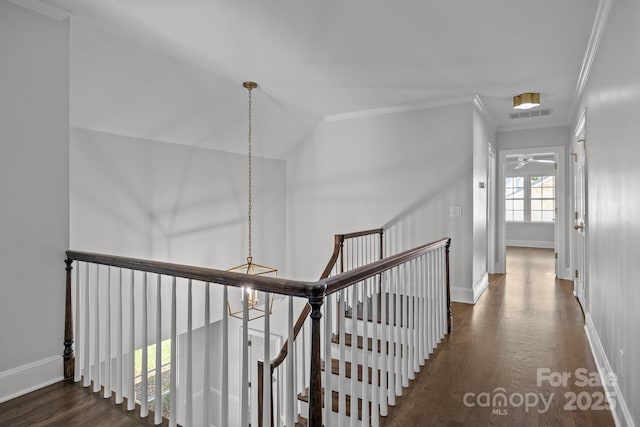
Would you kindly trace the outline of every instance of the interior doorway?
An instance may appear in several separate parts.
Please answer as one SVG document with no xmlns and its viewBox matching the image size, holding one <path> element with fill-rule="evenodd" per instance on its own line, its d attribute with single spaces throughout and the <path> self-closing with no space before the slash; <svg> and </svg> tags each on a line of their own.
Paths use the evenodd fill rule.
<svg viewBox="0 0 640 427">
<path fill-rule="evenodd" d="M 249 401 L 250 425 L 254 426 L 258 426 L 258 386 L 259 382 L 258 375 L 258 361 L 264 360 L 264 349 L 265 341 L 263 331 L 248 328 L 249 342 L 248 352 L 249 368 Z M 283 342 L 283 336 L 271 332 L 269 349 L 270 351 L 270 361 L 279 353 Z M 276 381 L 272 385 L 272 390 L 276 390 L 279 385 Z M 238 375 L 242 375 L 240 371 Z M 275 420 L 275 415 L 272 416 Z M 274 396 L 273 400 L 276 400 Z"/>
<path fill-rule="evenodd" d="M 555 262 L 555 275 L 560 278 L 568 278 L 566 245 L 567 237 L 565 230 L 566 217 L 565 162 L 565 147 L 561 146 L 548 147 L 500 150 L 498 166 L 498 222 L 496 272 L 506 273 L 507 246 L 549 249 L 553 254 Z"/>
</svg>

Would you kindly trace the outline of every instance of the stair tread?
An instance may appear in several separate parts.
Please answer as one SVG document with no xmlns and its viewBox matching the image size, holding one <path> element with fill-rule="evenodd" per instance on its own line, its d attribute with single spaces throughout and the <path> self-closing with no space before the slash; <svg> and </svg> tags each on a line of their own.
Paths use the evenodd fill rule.
<svg viewBox="0 0 640 427">
<path fill-rule="evenodd" d="M 336 391 L 332 391 L 332 412 L 338 413 L 338 405 L 339 393 Z M 304 391 L 298 394 L 298 400 L 308 403 L 309 399 L 309 390 L 307 387 Z M 351 404 L 351 397 L 349 394 L 345 394 L 346 400 L 346 415 L 350 418 Z M 362 399 L 358 397 L 358 419 L 361 420 L 362 418 Z M 325 390 L 323 386 L 321 395 L 322 399 L 322 406 L 324 409 L 324 394 Z M 368 402 L 369 410 L 370 415 L 371 413 L 371 402 Z"/>
<path fill-rule="evenodd" d="M 379 294 L 377 308 L 377 321 L 374 323 L 394 326 L 396 325 L 395 318 L 389 319 L 391 305 L 393 305 L 395 311 L 397 311 L 397 307 L 399 307 L 401 320 L 403 316 L 404 299 L 405 295 L 398 294 L 398 300 L 399 304 L 396 304 L 395 293 L 393 299 L 388 291 L 385 295 L 386 299 L 386 311 L 385 322 L 383 322 L 382 309 L 382 299 Z M 363 302 L 359 301 L 356 305 L 356 319 L 360 321 L 364 320 Z M 371 297 L 367 298 L 368 308 L 368 314 L 367 319 L 369 323 L 373 323 L 373 301 Z M 346 318 L 353 319 L 353 310 L 348 309 L 345 315 Z M 423 297 L 413 296 L 411 298 L 416 301 L 423 299 Z"/>
<path fill-rule="evenodd" d="M 345 333 L 345 347 L 351 347 L 353 339 L 351 333 Z M 364 337 L 357 335 L 357 348 L 363 349 L 363 343 Z M 367 350 L 372 353 L 373 349 L 373 340 L 370 336 L 367 340 L 368 342 Z M 393 354 L 395 354 L 396 343 L 387 342 L 386 349 L 386 353 L 389 354 L 390 343 L 393 347 Z M 334 335 L 331 341 L 335 344 L 340 344 L 340 335 Z M 382 347 L 381 340 L 379 339 L 377 340 L 378 346 L 378 353 L 382 353 Z"/>
<path fill-rule="evenodd" d="M 331 358 L 331 372 L 335 375 L 339 375 L 339 359 Z M 345 377 L 351 379 L 351 362 L 345 360 Z M 358 373 L 357 381 L 362 383 L 363 365 L 359 364 L 357 365 Z M 373 367 L 369 366 L 368 369 L 368 383 L 372 384 L 373 371 Z M 321 368 L 324 372 L 326 365 L 323 359 Z M 378 384 L 380 381 L 381 370 L 378 369 Z"/>
</svg>

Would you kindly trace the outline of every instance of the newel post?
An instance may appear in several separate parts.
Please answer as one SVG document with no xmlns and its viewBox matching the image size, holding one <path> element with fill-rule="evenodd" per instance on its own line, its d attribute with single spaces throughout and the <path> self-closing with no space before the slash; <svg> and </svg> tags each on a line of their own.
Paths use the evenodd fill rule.
<svg viewBox="0 0 640 427">
<path fill-rule="evenodd" d="M 74 375 L 75 356 L 74 355 L 73 344 L 74 340 L 73 333 L 73 325 L 72 292 L 71 288 L 72 286 L 72 275 L 73 265 L 72 267 L 73 260 L 68 258 L 65 260 L 66 268 L 66 294 L 65 317 L 64 347 L 63 356 L 63 367 L 64 379 L 73 379 Z"/>
<path fill-rule="evenodd" d="M 450 282 L 450 249 L 451 239 L 449 238 L 446 245 L 446 277 L 447 299 L 447 321 L 448 333 L 451 333 L 453 330 L 453 316 L 451 310 Z"/>
<path fill-rule="evenodd" d="M 308 299 L 312 309 L 310 316 L 312 325 L 311 326 L 311 355 L 310 378 L 309 415 L 309 427 L 322 427 L 322 393 L 320 341 L 321 335 L 321 326 L 320 321 L 322 317 L 321 308 L 324 300 L 325 292 L 324 288 L 314 288 Z"/>
</svg>

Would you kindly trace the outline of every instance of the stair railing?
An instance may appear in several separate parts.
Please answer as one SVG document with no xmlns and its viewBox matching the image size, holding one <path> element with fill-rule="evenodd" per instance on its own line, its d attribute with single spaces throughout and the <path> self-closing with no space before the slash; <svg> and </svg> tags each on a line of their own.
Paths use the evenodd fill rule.
<svg viewBox="0 0 640 427">
<path fill-rule="evenodd" d="M 320 280 L 357 268 L 383 258 L 384 230 L 380 228 L 356 232 L 335 235 L 332 254 L 326 266 L 321 275 Z M 270 373 L 272 389 L 271 394 L 272 398 L 271 405 L 273 409 L 274 403 L 273 395 L 276 394 L 277 408 L 271 410 L 271 426 L 280 426 L 281 420 L 284 411 L 281 405 L 282 399 L 279 395 L 279 390 L 273 391 L 273 385 L 275 377 L 283 377 L 278 371 L 290 352 L 296 357 L 297 338 L 302 332 L 304 341 L 306 320 L 311 312 L 311 305 L 306 303 L 295 323 L 292 330 L 293 340 L 293 346 L 290 350 L 290 339 L 286 340 L 277 356 L 270 363 Z M 265 378 L 264 369 L 264 363 L 261 359 L 258 363 L 258 426 L 263 427 L 264 389 Z M 302 385 L 307 384 L 304 379 L 306 372 L 304 364 L 306 353 L 306 345 L 302 343 L 301 348 L 303 364 L 301 371 Z M 352 307 L 348 297 L 335 311 L 337 316 L 341 305 L 347 311 Z M 286 422 L 298 422 L 299 411 L 295 411 L 288 416 L 294 418 Z M 295 372 L 289 372 L 289 375 L 295 375 Z M 294 398 L 297 393 L 294 389 Z M 274 418 L 278 422 L 274 424 Z M 292 367 L 297 365 L 293 362 Z"/>
<path fill-rule="evenodd" d="M 381 320 L 382 330 L 397 334 L 383 340 L 380 347 L 375 335 L 370 339 L 365 325 L 362 340 L 364 350 L 370 340 L 376 348 L 393 348 L 393 364 L 386 364 L 389 381 L 401 390 L 408 374 L 424 361 L 435 344 L 446 332 L 450 324 L 448 254 L 450 239 L 443 239 L 313 282 L 307 282 L 248 275 L 212 269 L 75 251 L 67 251 L 64 375 L 109 397 L 115 392 L 115 404 L 126 404 L 128 410 L 136 410 L 145 418 L 153 410 L 155 424 L 163 422 L 163 411 L 169 410 L 169 425 L 207 425 L 215 420 L 215 424 L 248 426 L 251 422 L 250 381 L 244 368 L 241 380 L 237 384 L 229 379 L 230 366 L 238 360 L 229 360 L 231 321 L 227 308 L 229 291 L 248 287 L 259 292 L 267 307 L 274 294 L 307 299 L 311 309 L 311 348 L 308 366 L 309 374 L 306 415 L 310 426 L 321 427 L 323 417 L 322 354 L 330 354 L 336 330 L 342 353 L 347 336 L 344 309 L 334 318 L 332 310 L 351 292 L 352 319 L 357 323 L 359 300 L 363 319 L 369 319 L 369 311 L 373 311 L 373 321 Z M 171 364 L 168 399 L 164 399 L 163 381 L 156 381 L 150 388 L 147 363 L 150 351 L 155 351 L 155 367 Z M 368 390 L 363 389 L 363 398 L 358 398 L 353 386 L 355 359 L 352 359 L 351 413 L 369 414 Z M 329 359 L 325 373 L 325 392 L 329 397 L 325 414 L 328 425 L 332 407 L 331 364 Z M 264 355 L 269 359 L 270 315 L 266 309 L 263 322 Z M 287 377 L 286 413 L 295 409 L 300 396 L 291 399 L 292 375 Z M 135 384 L 135 351 L 142 351 L 142 384 Z M 211 319 L 211 301 L 218 297 L 222 319 Z M 248 298 L 243 299 L 243 321 L 236 326 L 248 329 Z M 240 411 L 231 411 L 230 392 L 234 387 L 240 397 L 237 405 Z M 371 416 L 372 425 L 382 411 L 382 400 L 372 401 L 375 411 Z M 262 419 L 272 420 L 271 405 L 262 405 Z M 219 369 L 220 384 L 218 390 L 211 382 L 214 367 Z M 200 411 L 195 410 L 196 387 L 201 380 Z M 357 324 L 350 352 L 357 355 Z M 219 331 L 221 340 L 217 346 L 211 346 L 210 338 Z M 295 340 L 292 326 L 288 332 L 289 353 Z M 193 344 L 200 329 L 203 345 L 197 350 Z M 271 402 L 271 387 L 264 387 L 264 402 Z M 213 414 L 214 394 L 219 395 L 219 410 Z M 368 371 L 368 357 L 362 358 L 363 374 Z M 246 334 L 242 334 L 241 348 L 249 347 Z M 222 325 L 221 331 L 214 330 L 212 323 L 220 320 Z M 170 348 L 165 351 L 163 342 L 170 337 Z M 368 310 L 370 306 L 382 308 L 377 318 L 378 310 Z M 245 367 L 249 362 L 245 356 L 241 362 Z M 264 378 L 271 380 L 270 368 Z M 337 396 L 346 402 L 346 393 Z M 291 320 L 293 306 L 290 301 L 289 310 Z M 430 316 L 418 316 L 427 310 Z M 155 344 L 155 350 L 150 350 L 149 343 Z M 324 312 L 325 324 L 320 323 Z M 388 376 L 380 375 L 382 382 Z"/>
<path fill-rule="evenodd" d="M 310 393 L 300 398 L 309 405 L 302 408 L 302 417 L 308 413 L 310 423 L 317 425 L 323 417 L 326 425 L 337 426 L 379 426 L 380 416 L 387 416 L 387 406 L 394 405 L 403 392 L 445 335 L 451 331 L 452 323 L 449 284 L 449 255 L 450 239 L 447 238 L 400 253 L 321 281 L 326 287 L 322 300 L 311 301 L 314 334 L 312 338 L 316 348 L 324 347 L 324 372 L 319 360 L 320 355 L 312 351 Z M 340 293 L 350 294 L 359 307 L 348 319 L 346 311 L 340 310 L 337 322 L 332 319 L 332 307 L 338 306 L 338 301 L 344 300 Z M 314 382 L 324 383 L 324 392 L 314 397 Z M 319 323 L 324 313 L 324 325 Z M 318 414 L 323 408 L 323 415 Z"/>
</svg>

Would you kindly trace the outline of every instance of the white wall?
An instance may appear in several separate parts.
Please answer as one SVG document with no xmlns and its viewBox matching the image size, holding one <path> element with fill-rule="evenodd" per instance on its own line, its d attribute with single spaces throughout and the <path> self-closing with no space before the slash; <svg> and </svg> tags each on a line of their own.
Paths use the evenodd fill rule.
<svg viewBox="0 0 640 427">
<path fill-rule="evenodd" d="M 245 263 L 247 254 L 247 157 L 237 154 L 72 128 L 71 133 L 71 247 L 76 250 L 113 254 L 222 269 L 226 269 Z M 253 248 L 254 262 L 279 268 L 285 276 L 286 173 L 284 161 L 253 157 Z M 212 322 L 221 319 L 220 305 L 213 303 Z M 212 301 L 221 299 L 221 289 L 213 288 Z M 202 310 L 202 301 L 197 301 L 196 313 Z"/>
<path fill-rule="evenodd" d="M 544 248 L 554 248 L 554 224 L 538 223 L 520 223 L 506 222 L 506 242 L 507 246 L 533 247 Z"/>
<path fill-rule="evenodd" d="M 470 103 L 397 113 L 323 122 L 287 160 L 288 204 L 287 255 L 290 277 L 309 280 L 318 278 L 332 250 L 333 234 L 386 226 L 388 240 L 395 243 L 389 250 L 395 252 L 447 236 L 452 237 L 451 268 L 453 297 L 472 294 L 472 277 L 473 149 L 472 107 Z M 450 206 L 462 206 L 462 217 L 452 219 L 449 215 Z"/>
<path fill-rule="evenodd" d="M 508 131 L 498 132 L 496 136 L 496 147 L 498 150 L 509 149 L 530 148 L 556 146 L 568 146 L 570 139 L 570 130 L 568 126 L 561 126 L 559 127 L 537 128 L 533 129 Z"/>
<path fill-rule="evenodd" d="M 616 416 L 640 426 L 640 334 L 640 287 L 637 282 L 640 275 L 640 215 L 640 194 L 638 187 L 640 180 L 640 146 L 638 138 L 640 126 L 640 59 L 637 48 L 640 44 L 640 27 L 637 20 L 640 15 L 640 3 L 633 0 L 615 0 L 612 5 L 577 114 L 586 109 L 588 203 L 587 240 L 588 293 L 587 298 L 587 326 L 595 343 L 597 360 L 605 366 L 604 355 L 618 379 L 619 393 L 626 403 L 627 412 L 625 417 L 623 405 L 617 404 Z"/>
<path fill-rule="evenodd" d="M 5 1 L 0 1 L 0 152 L 0 196 L 2 200 L 2 219 L 0 223 L 0 277 L 2 293 L 0 306 L 0 402 L 29 390 L 61 379 L 64 324 L 65 294 L 64 251 L 68 248 L 69 220 L 68 151 L 69 108 L 68 47 L 69 22 L 53 19 Z"/>
</svg>

